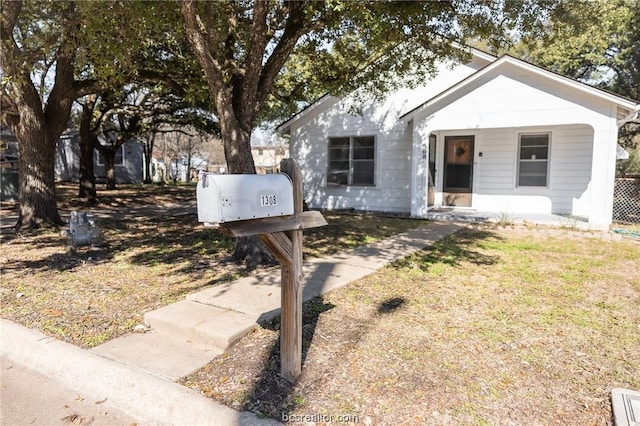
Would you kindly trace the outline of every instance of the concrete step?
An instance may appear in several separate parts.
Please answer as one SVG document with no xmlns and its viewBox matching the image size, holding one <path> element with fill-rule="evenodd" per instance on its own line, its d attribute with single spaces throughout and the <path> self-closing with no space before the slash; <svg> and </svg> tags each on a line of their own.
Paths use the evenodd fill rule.
<svg viewBox="0 0 640 426">
<path fill-rule="evenodd" d="M 280 278 L 281 273 L 279 268 L 253 276 L 244 277 L 230 283 L 219 284 L 186 296 L 186 300 L 229 311 L 239 312 L 257 319 L 262 315 L 279 309 L 281 304 Z"/>
<path fill-rule="evenodd" d="M 214 306 L 210 306 L 188 300 L 184 300 L 150 312 L 145 315 L 145 321 L 152 329 L 147 333 L 136 333 L 118 338 L 96 347 L 92 351 L 107 358 L 166 379 L 174 380 L 192 373 L 222 353 L 255 326 L 258 316 L 239 312 Z"/>
<path fill-rule="evenodd" d="M 207 347 L 216 347 L 223 350 L 227 348 L 254 327 L 258 316 L 208 305 L 188 300 L 183 300 L 145 314 L 145 322 L 155 331 L 172 336 L 173 340 L 178 340 L 198 346 Z"/>
<path fill-rule="evenodd" d="M 214 346 L 208 347 L 187 342 L 168 334 L 153 330 L 146 333 L 136 333 L 118 338 L 91 349 L 91 351 L 111 360 L 133 367 L 156 376 L 174 381 L 197 370 L 223 352 L 221 348 Z"/>
</svg>

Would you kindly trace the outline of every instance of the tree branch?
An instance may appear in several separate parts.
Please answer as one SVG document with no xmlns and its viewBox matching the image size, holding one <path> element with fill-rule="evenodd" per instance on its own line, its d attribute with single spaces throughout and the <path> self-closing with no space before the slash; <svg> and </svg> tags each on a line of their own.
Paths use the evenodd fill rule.
<svg viewBox="0 0 640 426">
<path fill-rule="evenodd" d="M 187 36 L 190 41 L 195 53 L 207 77 L 207 81 L 215 97 L 221 96 L 225 96 L 225 88 L 223 74 L 221 65 L 212 54 L 212 47 L 218 46 L 210 46 L 209 40 L 211 39 L 212 35 L 208 33 L 196 11 L 195 5 L 193 0 L 180 1 L 180 8 L 185 24 L 185 28 Z"/>
<path fill-rule="evenodd" d="M 8 74 L 17 74 L 13 72 L 7 73 L 7 67 L 15 67 L 15 63 L 11 60 L 19 50 L 13 36 L 13 31 L 22 8 L 22 1 L 4 1 L 1 8 L 2 12 L 0 16 L 0 62 L 2 65 L 4 72 Z"/>
<path fill-rule="evenodd" d="M 241 105 L 254 105 L 256 101 L 256 93 L 258 89 L 258 83 L 262 69 L 262 62 L 267 42 L 267 28 L 266 20 L 268 8 L 268 3 L 263 0 L 256 0 L 254 8 L 250 39 L 245 59 L 244 68 L 244 75 L 235 83 L 239 85 L 239 101 Z"/>
<path fill-rule="evenodd" d="M 289 11 L 289 16 L 283 33 L 279 41 L 263 67 L 252 113 L 255 118 L 264 103 L 268 97 L 276 77 L 293 51 L 298 40 L 305 32 L 305 3 L 301 1 L 290 1 L 288 4 Z"/>
</svg>

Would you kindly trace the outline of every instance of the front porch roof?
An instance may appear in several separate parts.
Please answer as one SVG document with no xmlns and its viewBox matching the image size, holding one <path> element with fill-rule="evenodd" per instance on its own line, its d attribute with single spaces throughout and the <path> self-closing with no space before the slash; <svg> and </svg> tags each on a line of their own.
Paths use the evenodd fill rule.
<svg viewBox="0 0 640 426">
<path fill-rule="evenodd" d="M 482 85 L 484 78 L 501 74 L 505 68 L 511 66 L 521 70 L 527 72 L 549 79 L 556 83 L 595 97 L 605 100 L 614 104 L 623 109 L 623 115 L 626 117 L 635 117 L 640 109 L 640 105 L 633 100 L 625 98 L 578 81 L 561 75 L 508 55 L 503 56 L 454 85 L 415 108 L 401 115 L 399 119 L 408 122 L 423 111 L 448 97 L 462 94 L 466 91 L 474 90 L 474 84 Z"/>
</svg>

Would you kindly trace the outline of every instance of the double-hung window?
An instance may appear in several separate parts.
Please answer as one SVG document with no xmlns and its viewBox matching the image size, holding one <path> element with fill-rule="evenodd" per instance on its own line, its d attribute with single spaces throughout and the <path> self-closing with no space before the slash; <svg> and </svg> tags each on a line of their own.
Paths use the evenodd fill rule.
<svg viewBox="0 0 640 426">
<path fill-rule="evenodd" d="M 550 140 L 550 136 L 547 132 L 543 134 L 521 134 L 519 138 L 518 164 L 517 187 L 544 187 L 548 186 L 548 180 Z"/>
<path fill-rule="evenodd" d="M 116 150 L 114 160 L 114 166 L 123 166 L 124 164 L 124 145 L 122 145 Z M 101 152 L 97 150 L 96 151 L 98 156 L 97 159 L 97 165 L 101 166 L 105 166 L 105 161 Z"/>
<path fill-rule="evenodd" d="M 375 184 L 375 138 L 372 136 L 353 136 L 349 137 L 341 137 L 329 138 L 328 149 L 328 162 L 327 185 L 349 185 L 372 186 Z"/>
</svg>

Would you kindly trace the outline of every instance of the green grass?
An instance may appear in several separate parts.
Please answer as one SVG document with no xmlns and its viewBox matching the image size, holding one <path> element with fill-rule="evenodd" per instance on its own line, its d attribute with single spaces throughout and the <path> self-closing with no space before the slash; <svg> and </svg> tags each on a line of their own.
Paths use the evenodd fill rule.
<svg viewBox="0 0 640 426">
<path fill-rule="evenodd" d="M 277 376 L 278 358 L 269 358 L 255 374 L 262 382 L 246 382 L 250 406 L 277 419 L 282 413 L 305 414 L 313 411 L 338 415 L 351 404 L 354 414 L 372 424 L 457 424 L 473 425 L 524 424 L 609 424 L 611 417 L 609 393 L 613 387 L 640 389 L 640 335 L 637 328 L 640 323 L 640 245 L 632 240 L 610 241 L 583 237 L 571 230 L 560 236 L 543 230 L 483 228 L 463 231 L 352 284 L 305 305 L 307 314 L 317 317 L 313 336 L 304 337 L 309 347 L 302 378 L 291 390 L 303 403 L 295 407 L 286 404 L 290 395 L 267 379 Z M 214 386 L 218 376 L 247 369 L 247 360 L 260 357 L 245 350 L 254 337 L 248 336 L 220 362 L 185 381 L 199 389 Z M 229 404 L 232 393 L 216 396 Z M 277 332 L 270 332 L 273 344 L 277 345 Z M 316 309 L 322 305 L 331 305 L 329 310 Z"/>
</svg>

